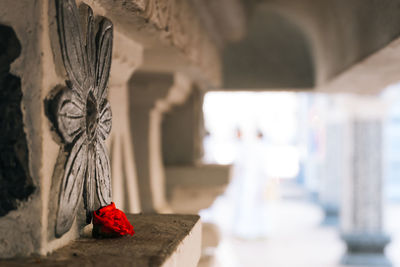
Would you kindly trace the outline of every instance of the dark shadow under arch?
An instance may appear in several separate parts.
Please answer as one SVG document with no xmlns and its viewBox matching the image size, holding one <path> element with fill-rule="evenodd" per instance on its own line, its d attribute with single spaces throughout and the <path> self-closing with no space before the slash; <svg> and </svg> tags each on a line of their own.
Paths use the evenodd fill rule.
<svg viewBox="0 0 400 267">
<path fill-rule="evenodd" d="M 224 49 L 223 56 L 224 88 L 231 89 L 269 89 L 290 88 L 312 88 L 314 85 L 314 66 L 312 54 L 312 49 L 306 36 L 299 26 L 289 20 L 279 13 L 272 10 L 265 5 L 259 4 L 249 20 L 247 36 L 239 42 L 230 44 Z"/>
</svg>

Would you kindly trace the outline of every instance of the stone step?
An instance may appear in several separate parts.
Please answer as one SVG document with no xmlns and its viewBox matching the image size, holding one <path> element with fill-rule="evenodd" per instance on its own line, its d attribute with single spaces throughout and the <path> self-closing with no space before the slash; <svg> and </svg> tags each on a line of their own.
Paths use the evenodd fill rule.
<svg viewBox="0 0 400 267">
<path fill-rule="evenodd" d="M 127 214 L 128 219 L 134 226 L 135 234 L 131 237 L 104 239 L 84 238 L 77 240 L 47 256 L 34 256 L 27 258 L 23 258 L 8 260 L 0 260 L 0 266 L 14 267 L 29 266 L 107 266 L 170 267 L 186 267 L 197 266 L 200 257 L 201 247 L 201 223 L 198 215 L 154 214 Z"/>
</svg>

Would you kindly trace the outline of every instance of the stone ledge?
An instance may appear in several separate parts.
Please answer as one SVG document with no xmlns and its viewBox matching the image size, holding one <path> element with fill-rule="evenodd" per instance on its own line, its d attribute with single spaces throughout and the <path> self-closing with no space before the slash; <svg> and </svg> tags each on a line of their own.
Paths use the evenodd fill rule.
<svg viewBox="0 0 400 267">
<path fill-rule="evenodd" d="M 208 208 L 214 201 L 217 197 L 223 193 L 230 180 L 231 174 L 231 165 L 226 165 L 204 164 L 205 165 L 183 166 L 166 166 L 165 169 L 166 179 L 167 197 L 173 211 L 177 213 L 197 213 L 202 209 Z"/>
<path fill-rule="evenodd" d="M 201 223 L 197 215 L 153 214 L 128 214 L 127 217 L 133 223 L 136 234 L 132 237 L 127 237 L 111 239 L 104 239 L 82 238 L 58 250 L 46 257 L 35 257 L 0 261 L 0 266 L 97 266 L 121 266 L 156 267 L 160 266 L 167 267 L 176 267 L 180 266 L 184 267 L 197 266 L 200 257 L 201 245 Z"/>
</svg>

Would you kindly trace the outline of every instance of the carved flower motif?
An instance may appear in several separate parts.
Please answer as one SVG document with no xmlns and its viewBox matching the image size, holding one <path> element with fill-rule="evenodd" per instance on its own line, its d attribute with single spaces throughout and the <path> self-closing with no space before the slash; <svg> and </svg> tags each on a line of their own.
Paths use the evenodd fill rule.
<svg viewBox="0 0 400 267">
<path fill-rule="evenodd" d="M 87 212 L 87 222 L 90 223 L 93 211 L 98 209 L 94 206 L 108 206 L 111 202 L 110 167 L 105 141 L 111 130 L 111 110 L 110 105 L 106 98 L 112 52 L 113 29 L 111 21 L 101 17 L 96 34 L 93 13 L 90 7 L 84 4 L 78 9 L 74 0 L 57 0 L 60 42 L 64 65 L 69 79 L 67 83 L 68 87 L 63 90 L 57 98 L 55 110 L 55 120 L 56 127 L 65 144 L 70 150 L 65 166 L 65 170 L 61 184 L 59 203 L 56 225 L 56 233 L 59 237 L 69 230 L 75 217 L 78 205 L 83 195 L 85 207 Z"/>
</svg>

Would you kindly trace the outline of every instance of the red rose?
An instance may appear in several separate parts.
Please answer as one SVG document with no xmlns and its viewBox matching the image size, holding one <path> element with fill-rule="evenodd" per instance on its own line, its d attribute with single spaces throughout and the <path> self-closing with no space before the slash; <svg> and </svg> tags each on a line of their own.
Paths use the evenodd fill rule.
<svg viewBox="0 0 400 267">
<path fill-rule="evenodd" d="M 134 233 L 133 227 L 128 220 L 125 214 L 120 210 L 116 208 L 113 202 L 109 205 L 101 208 L 93 212 L 93 231 L 92 233 L 94 237 L 116 237 L 126 235 L 133 235 Z"/>
</svg>

